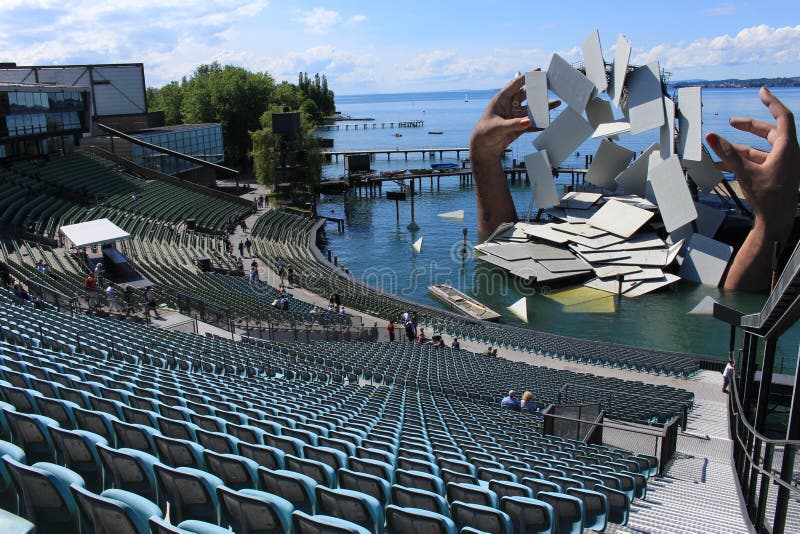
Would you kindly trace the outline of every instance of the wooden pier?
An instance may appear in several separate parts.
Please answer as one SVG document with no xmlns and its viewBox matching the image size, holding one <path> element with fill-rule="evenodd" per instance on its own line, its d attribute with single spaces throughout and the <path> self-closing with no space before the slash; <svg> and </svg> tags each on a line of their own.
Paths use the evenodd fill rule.
<svg viewBox="0 0 800 534">
<path fill-rule="evenodd" d="M 392 154 L 400 154 L 404 155 L 404 159 L 408 160 L 409 154 L 421 154 L 423 160 L 428 156 L 431 160 L 435 159 L 437 154 L 440 160 L 443 159 L 443 154 L 455 154 L 456 159 L 460 158 L 461 153 L 469 154 L 469 147 L 429 147 L 425 148 L 408 148 L 357 150 L 342 151 L 328 150 L 323 150 L 322 152 L 328 162 L 335 159 L 337 163 L 339 160 L 339 156 L 343 156 L 361 154 L 368 154 L 373 161 L 377 155 L 385 155 L 389 161 Z M 507 148 L 504 153 L 511 153 L 511 149 Z"/>
<path fill-rule="evenodd" d="M 471 168 L 462 167 L 438 171 L 434 170 L 401 174 L 354 174 L 335 180 L 325 180 L 320 183 L 321 191 L 340 191 L 360 197 L 382 197 L 382 184 L 388 181 L 398 183 L 405 187 L 407 181 L 417 180 L 416 193 L 423 192 L 422 184 L 424 179 L 428 179 L 430 183 L 430 190 L 434 190 L 434 179 L 438 191 L 442 178 L 458 176 L 460 185 L 469 185 L 473 183 L 473 172 Z M 574 168 L 560 167 L 553 170 L 556 175 L 570 175 L 573 188 L 581 183 L 587 171 L 587 168 Z M 529 181 L 525 167 L 512 166 L 503 169 L 506 179 L 513 183 L 518 180 Z"/>
<path fill-rule="evenodd" d="M 425 124 L 423 120 L 413 120 L 409 121 L 375 122 L 365 122 L 353 124 L 329 124 L 318 127 L 318 131 L 325 131 L 356 130 L 381 129 L 398 127 L 399 128 L 404 128 L 421 127 Z"/>
</svg>

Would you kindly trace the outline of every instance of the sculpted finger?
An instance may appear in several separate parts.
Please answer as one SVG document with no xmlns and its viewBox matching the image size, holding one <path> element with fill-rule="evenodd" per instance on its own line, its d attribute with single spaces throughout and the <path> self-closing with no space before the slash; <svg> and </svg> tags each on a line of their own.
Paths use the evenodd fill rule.
<svg viewBox="0 0 800 534">
<path fill-rule="evenodd" d="M 766 105 L 777 122 L 777 130 L 780 135 L 788 137 L 790 139 L 796 139 L 796 128 L 793 113 L 776 97 L 764 86 L 759 92 L 759 96 L 762 102 Z"/>
<path fill-rule="evenodd" d="M 744 162 L 740 154 L 729 141 L 714 133 L 707 134 L 706 139 L 713 150 L 722 160 L 729 170 L 739 177 L 744 173 Z"/>
<path fill-rule="evenodd" d="M 731 126 L 739 130 L 749 132 L 759 136 L 763 138 L 768 139 L 769 134 L 776 130 L 776 125 L 759 120 L 750 118 L 738 117 L 732 117 L 729 121 Z"/>
<path fill-rule="evenodd" d="M 561 100 L 557 99 L 553 99 L 549 100 L 548 105 L 550 110 L 558 108 L 561 104 Z"/>
</svg>

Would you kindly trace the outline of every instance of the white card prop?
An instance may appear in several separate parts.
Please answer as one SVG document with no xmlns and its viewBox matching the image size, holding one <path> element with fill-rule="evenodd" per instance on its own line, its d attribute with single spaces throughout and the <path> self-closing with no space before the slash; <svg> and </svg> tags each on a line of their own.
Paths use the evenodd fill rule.
<svg viewBox="0 0 800 534">
<path fill-rule="evenodd" d="M 602 197 L 602 194 L 598 193 L 582 192 L 570 192 L 563 196 L 559 206 L 568 209 L 589 209 L 595 205 Z"/>
<path fill-rule="evenodd" d="M 667 232 L 671 232 L 684 225 L 693 221 L 697 218 L 697 212 L 685 181 L 682 169 L 677 155 L 674 155 L 649 171 L 649 180 L 654 194 Z"/>
<path fill-rule="evenodd" d="M 631 165 L 620 173 L 615 179 L 616 183 L 623 188 L 626 193 L 643 197 L 646 192 L 646 185 L 649 163 L 649 157 L 659 146 L 654 143 L 649 146 Z"/>
<path fill-rule="evenodd" d="M 568 234 L 555 230 L 552 223 L 542 224 L 534 224 L 518 223 L 520 229 L 528 235 L 543 240 L 559 244 L 564 244 L 568 242 L 570 236 Z"/>
<path fill-rule="evenodd" d="M 507 308 L 511 313 L 521 320 L 526 323 L 528 322 L 527 307 L 527 302 L 526 297 L 522 297 L 522 298 Z"/>
<path fill-rule="evenodd" d="M 678 273 L 684 279 L 700 283 L 704 285 L 718 286 L 726 269 L 733 251 L 732 247 L 697 233 L 689 239 L 684 252 L 684 260 Z"/>
<path fill-rule="evenodd" d="M 552 171 L 547 152 L 543 150 L 526 156 L 525 158 L 526 168 L 531 186 L 532 200 L 540 210 L 552 207 L 558 204 L 560 200 L 557 193 Z"/>
<path fill-rule="evenodd" d="M 604 248 L 603 251 L 618 251 L 637 250 L 655 248 L 661 248 L 665 247 L 665 242 L 654 233 L 641 233 L 643 234 L 638 234 L 627 240 L 621 243 Z"/>
<path fill-rule="evenodd" d="M 572 154 L 593 132 L 591 125 L 584 119 L 580 113 L 569 107 L 562 111 L 546 130 L 540 133 L 533 142 L 533 146 L 540 151 L 547 151 L 548 160 L 552 167 L 559 167 L 564 160 Z"/>
<path fill-rule="evenodd" d="M 439 214 L 438 213 L 438 217 L 449 219 L 458 220 L 464 220 L 464 210 L 456 210 L 458 211 L 447 212 Z"/>
<path fill-rule="evenodd" d="M 723 176 L 720 170 L 717 168 L 705 147 L 703 145 L 702 152 L 701 161 L 697 162 L 684 159 L 683 163 L 687 169 L 687 173 L 702 192 L 709 193 L 723 180 Z"/>
<path fill-rule="evenodd" d="M 675 153 L 675 118 L 676 110 L 674 102 L 669 98 L 665 96 L 663 99 L 665 118 L 665 123 L 660 129 L 660 139 L 661 155 L 662 159 L 666 159 Z"/>
<path fill-rule="evenodd" d="M 600 265 L 594 267 L 595 274 L 600 278 L 614 278 L 617 276 L 622 276 L 641 272 L 643 270 L 638 266 L 610 265 Z"/>
<path fill-rule="evenodd" d="M 424 237 L 420 237 L 417 241 L 412 244 L 412 249 L 418 253 L 422 252 L 421 251 L 422 245 Z"/>
<path fill-rule="evenodd" d="M 586 115 L 589 122 L 596 131 L 600 125 L 614 122 L 613 112 L 611 106 L 611 102 L 603 98 L 596 97 L 590 100 L 586 107 Z"/>
<path fill-rule="evenodd" d="M 616 122 L 612 122 L 600 124 L 596 127 L 592 135 L 592 138 L 607 137 L 612 138 L 616 138 L 618 134 L 625 133 L 630 131 L 630 122 L 617 121 Z"/>
<path fill-rule="evenodd" d="M 662 89 L 660 75 L 659 65 L 657 61 L 637 68 L 629 74 L 627 83 L 628 93 L 628 106 L 631 128 L 630 132 L 634 135 L 662 126 L 665 121 Z"/>
<path fill-rule="evenodd" d="M 549 108 L 549 103 L 547 89 L 547 73 L 540 71 L 530 71 L 525 73 L 526 94 L 528 110 L 528 115 L 534 127 L 543 129 L 548 127 L 550 123 Z"/>
<path fill-rule="evenodd" d="M 594 227 L 607 231 L 615 235 L 627 238 L 631 236 L 655 215 L 652 212 L 612 200 L 609 200 L 589 220 L 589 224 Z"/>
<path fill-rule="evenodd" d="M 650 280 L 656 280 L 664 277 L 663 269 L 646 267 L 637 272 L 623 275 L 625 280 L 635 281 Z"/>
<path fill-rule="evenodd" d="M 702 95 L 700 87 L 686 87 L 678 89 L 678 121 L 679 125 L 678 152 L 682 160 L 700 162 L 702 157 Z"/>
<path fill-rule="evenodd" d="M 626 169 L 636 153 L 634 152 L 603 138 L 585 177 L 586 181 L 602 188 L 611 189 L 616 189 L 617 184 L 614 179 Z"/>
<path fill-rule="evenodd" d="M 625 292 L 623 295 L 627 297 L 634 298 L 654 291 L 672 284 L 680 280 L 679 276 L 673 274 L 667 273 L 661 279 L 640 281 L 635 287 Z"/>
<path fill-rule="evenodd" d="M 616 279 L 606 279 L 594 278 L 584 283 L 584 287 L 588 287 L 609 293 L 616 294 L 620 293 L 624 294 L 637 286 L 641 282 L 635 281 L 624 281 L 620 284 Z"/>
<path fill-rule="evenodd" d="M 608 91 L 615 106 L 619 108 L 625 84 L 628 65 L 632 48 L 630 42 L 620 33 L 617 42 L 613 67 L 613 82 Z"/>
<path fill-rule="evenodd" d="M 608 82 L 606 75 L 605 65 L 600 42 L 599 32 L 597 29 L 589 35 L 582 45 L 582 51 L 584 67 L 586 72 L 586 76 L 595 86 L 597 93 L 607 90 Z"/>
<path fill-rule="evenodd" d="M 592 96 L 595 90 L 595 85 L 579 71 L 571 66 L 567 61 L 557 54 L 553 54 L 551 61 L 547 70 L 547 78 L 548 88 L 559 97 L 571 108 L 579 113 L 583 112 L 589 100 Z"/>
</svg>

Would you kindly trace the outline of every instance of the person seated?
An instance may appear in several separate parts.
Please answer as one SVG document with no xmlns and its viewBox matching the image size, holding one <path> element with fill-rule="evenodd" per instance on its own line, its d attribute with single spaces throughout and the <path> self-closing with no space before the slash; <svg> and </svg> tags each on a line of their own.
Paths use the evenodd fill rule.
<svg viewBox="0 0 800 534">
<path fill-rule="evenodd" d="M 445 346 L 445 344 L 441 335 L 437 333 L 435 333 L 431 339 L 431 343 L 434 348 L 440 348 Z"/>
<path fill-rule="evenodd" d="M 496 348 L 492 349 L 491 356 L 495 358 L 499 357 L 498 356 L 498 350 L 499 349 Z"/>
<path fill-rule="evenodd" d="M 525 391 L 522 396 L 520 406 L 521 411 L 531 413 L 535 413 L 539 412 L 539 408 L 533 397 L 533 393 L 529 391 Z"/>
<path fill-rule="evenodd" d="M 492 346 L 489 346 L 484 354 L 487 356 L 492 356 Z"/>
<path fill-rule="evenodd" d="M 519 399 L 517 399 L 515 390 L 510 390 L 507 396 L 502 399 L 500 404 L 501 408 L 514 410 L 519 412 L 520 408 L 520 403 Z"/>
<path fill-rule="evenodd" d="M 713 132 L 705 136 L 708 144 L 721 161 L 718 166 L 721 170 L 733 173 L 755 217 L 752 228 L 732 260 L 724 284 L 725 289 L 759 292 L 768 290 L 771 282 L 773 248 L 775 244 L 784 245 L 789 239 L 793 228 L 800 185 L 800 153 L 794 117 L 791 111 L 766 88 L 762 86 L 758 96 L 776 120 L 775 124 L 750 118 L 734 117 L 728 122 L 736 129 L 754 134 L 766 140 L 773 148 L 768 152 L 729 141 Z M 531 131 L 531 121 L 527 115 L 527 109 L 519 104 L 525 100 L 525 77 L 521 74 L 498 92 L 492 99 L 473 130 L 469 148 L 476 198 L 479 235 L 488 235 L 502 223 L 517 221 L 517 212 L 501 162 L 505 149 L 525 132 Z M 551 108 L 560 103 L 553 101 Z"/>
<path fill-rule="evenodd" d="M 418 343 L 423 344 L 430 343 L 431 341 L 430 339 L 426 337 L 424 332 L 424 328 L 420 328 L 417 340 Z"/>
<path fill-rule="evenodd" d="M 451 348 L 458 350 L 460 349 L 460 344 L 458 338 L 454 338 L 451 344 Z"/>
</svg>

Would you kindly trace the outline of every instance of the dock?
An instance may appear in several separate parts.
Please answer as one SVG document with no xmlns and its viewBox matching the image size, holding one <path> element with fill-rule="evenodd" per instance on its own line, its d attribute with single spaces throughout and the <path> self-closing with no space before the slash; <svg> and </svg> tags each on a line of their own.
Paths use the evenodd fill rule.
<svg viewBox="0 0 800 534">
<path fill-rule="evenodd" d="M 343 176 L 338 179 L 321 181 L 319 185 L 322 190 L 329 191 L 353 191 L 356 196 L 376 197 L 382 195 L 382 184 L 387 181 L 404 184 L 408 181 L 417 180 L 416 191 L 422 192 L 422 179 L 430 179 L 430 190 L 434 189 L 434 177 L 436 181 L 436 190 L 440 188 L 440 180 L 444 178 L 458 176 L 460 185 L 470 185 L 473 181 L 473 172 L 471 168 L 465 167 L 451 169 L 435 170 L 414 169 L 403 174 L 389 173 L 352 174 Z M 572 188 L 583 182 L 583 178 L 589 169 L 583 168 L 560 167 L 553 170 L 558 175 L 570 175 Z M 503 168 L 506 179 L 513 183 L 519 180 L 528 181 L 526 169 L 517 165 Z"/>
<path fill-rule="evenodd" d="M 346 120 L 355 121 L 364 121 L 356 124 L 329 124 L 323 125 L 317 128 L 318 131 L 324 131 L 328 132 L 332 131 L 349 130 L 360 130 L 394 128 L 408 128 L 421 127 L 425 124 L 423 120 L 398 121 L 384 122 L 372 122 L 374 119 L 340 119 L 341 123 Z"/>
<path fill-rule="evenodd" d="M 377 155 L 385 155 L 389 161 L 392 154 L 400 154 L 404 155 L 404 159 L 408 160 L 409 154 L 421 154 L 423 161 L 427 156 L 431 159 L 435 159 L 437 153 L 440 160 L 442 159 L 444 154 L 455 154 L 456 159 L 460 158 L 461 153 L 469 154 L 469 147 L 425 147 L 423 148 L 403 148 L 387 149 L 387 148 L 363 150 L 349 150 L 345 151 L 323 150 L 322 152 L 328 162 L 334 159 L 337 163 L 339 160 L 339 156 L 366 154 L 370 155 L 370 159 L 374 160 Z M 504 153 L 511 153 L 511 149 L 507 148 Z"/>
</svg>

